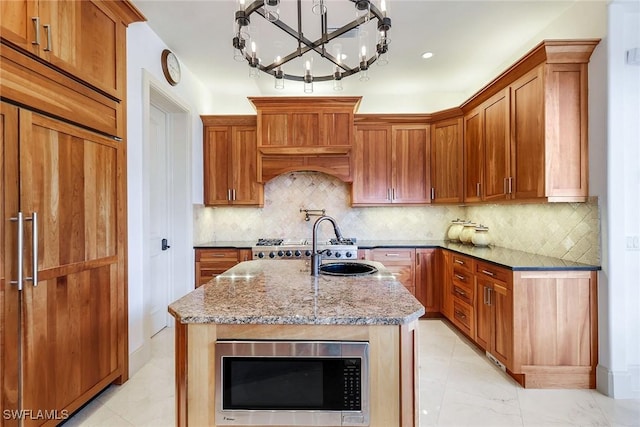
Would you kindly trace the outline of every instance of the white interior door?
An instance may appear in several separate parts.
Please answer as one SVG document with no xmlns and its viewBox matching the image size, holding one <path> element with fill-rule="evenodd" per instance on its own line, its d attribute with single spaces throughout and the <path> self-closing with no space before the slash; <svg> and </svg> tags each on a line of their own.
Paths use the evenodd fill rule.
<svg viewBox="0 0 640 427">
<path fill-rule="evenodd" d="M 150 186 L 149 249 L 150 282 L 150 303 L 151 335 L 155 334 L 167 326 L 167 307 L 169 303 L 169 282 L 171 275 L 171 254 L 169 234 L 170 214 L 170 189 L 168 181 L 171 169 L 169 162 L 168 150 L 168 123 L 167 114 L 151 104 L 150 111 L 149 136 L 150 148 L 149 152 Z"/>
</svg>

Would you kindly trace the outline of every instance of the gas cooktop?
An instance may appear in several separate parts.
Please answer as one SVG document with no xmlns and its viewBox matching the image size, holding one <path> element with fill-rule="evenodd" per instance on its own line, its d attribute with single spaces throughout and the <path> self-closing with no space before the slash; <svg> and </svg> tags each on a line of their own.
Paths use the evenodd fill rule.
<svg viewBox="0 0 640 427">
<path fill-rule="evenodd" d="M 272 238 L 259 238 L 252 249 L 253 259 L 304 259 L 310 257 L 312 250 L 312 243 L 311 239 L 294 239 Z M 357 259 L 357 247 L 355 238 L 344 238 L 340 240 L 334 239 L 318 241 L 318 250 L 323 251 L 323 259 Z"/>
</svg>

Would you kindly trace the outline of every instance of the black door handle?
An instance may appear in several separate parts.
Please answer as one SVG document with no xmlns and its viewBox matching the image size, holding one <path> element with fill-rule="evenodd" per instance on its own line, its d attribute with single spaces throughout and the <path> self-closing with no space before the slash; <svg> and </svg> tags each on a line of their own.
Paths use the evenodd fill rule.
<svg viewBox="0 0 640 427">
<path fill-rule="evenodd" d="M 162 246 L 162 250 L 164 251 L 170 248 L 170 246 L 168 244 L 168 240 L 165 238 L 163 238 L 161 242 Z"/>
</svg>

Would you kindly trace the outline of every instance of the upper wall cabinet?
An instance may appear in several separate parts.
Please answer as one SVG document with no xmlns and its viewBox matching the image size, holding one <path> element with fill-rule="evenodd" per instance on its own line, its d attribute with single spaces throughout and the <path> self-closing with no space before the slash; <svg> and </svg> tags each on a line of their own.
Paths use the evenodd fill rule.
<svg viewBox="0 0 640 427">
<path fill-rule="evenodd" d="M 360 97 L 266 97 L 262 98 L 249 98 L 257 110 L 258 178 L 262 183 L 280 174 L 297 170 L 312 170 L 331 174 L 347 182 L 352 181 L 351 160 L 351 150 L 354 138 L 353 127 L 354 113 L 360 102 Z"/>
<path fill-rule="evenodd" d="M 544 41 L 508 70 L 463 105 L 465 129 L 465 202 L 495 200 L 529 200 L 570 202 L 586 201 L 588 194 L 587 70 L 589 59 L 599 40 L 578 40 L 574 41 Z"/>
<path fill-rule="evenodd" d="M 125 83 L 125 75 L 117 71 L 124 59 L 117 56 L 124 52 L 125 38 L 125 27 L 118 16 L 109 7 L 107 2 L 62 0 L 54 1 L 17 1 L 1 1 L 2 22 L 0 32 L 4 40 L 23 50 L 80 79 L 92 86 L 118 99 L 124 99 Z"/>
<path fill-rule="evenodd" d="M 203 146 L 203 154 L 204 204 L 208 206 L 231 205 L 245 205 L 262 206 L 264 202 L 263 185 L 258 183 L 256 179 L 256 135 L 255 116 L 201 116 L 204 125 Z"/>
<path fill-rule="evenodd" d="M 352 191 L 352 205 L 369 206 L 392 204 L 429 204 L 431 199 L 430 172 L 430 126 L 425 124 L 399 124 L 369 121 L 366 120 L 356 126 L 356 143 L 354 147 L 354 177 Z"/>
<path fill-rule="evenodd" d="M 463 192 L 462 188 L 463 180 L 463 121 L 461 117 L 440 120 L 431 124 L 431 203 L 458 203 L 463 201 Z"/>
</svg>

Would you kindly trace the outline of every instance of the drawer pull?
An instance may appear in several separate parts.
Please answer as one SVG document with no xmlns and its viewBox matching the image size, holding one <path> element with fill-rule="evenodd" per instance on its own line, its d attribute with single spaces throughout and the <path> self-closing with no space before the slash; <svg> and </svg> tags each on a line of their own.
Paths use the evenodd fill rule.
<svg viewBox="0 0 640 427">
<path fill-rule="evenodd" d="M 463 291 L 456 287 L 454 287 L 454 292 L 457 294 L 462 296 L 466 296 L 466 292 Z"/>
<path fill-rule="evenodd" d="M 454 262 L 461 265 L 464 265 L 465 263 L 464 261 L 457 259 L 455 259 Z"/>
<path fill-rule="evenodd" d="M 397 253 L 386 253 L 385 256 L 390 257 L 398 257 L 401 255 Z"/>
<path fill-rule="evenodd" d="M 483 273 L 491 277 L 493 277 L 496 275 L 493 272 L 486 270 L 483 269 L 482 272 Z"/>
<path fill-rule="evenodd" d="M 210 254 L 210 256 L 215 257 L 225 257 L 225 254 Z"/>
<path fill-rule="evenodd" d="M 455 274 L 455 277 L 460 280 L 463 281 L 467 280 L 466 279 L 466 277 L 459 274 Z"/>
<path fill-rule="evenodd" d="M 466 319 L 467 316 L 463 313 L 461 311 L 457 311 L 456 309 L 455 313 L 456 317 L 458 317 L 462 319 Z"/>
</svg>

